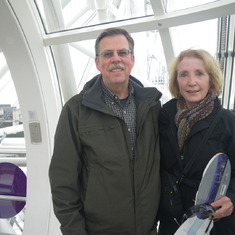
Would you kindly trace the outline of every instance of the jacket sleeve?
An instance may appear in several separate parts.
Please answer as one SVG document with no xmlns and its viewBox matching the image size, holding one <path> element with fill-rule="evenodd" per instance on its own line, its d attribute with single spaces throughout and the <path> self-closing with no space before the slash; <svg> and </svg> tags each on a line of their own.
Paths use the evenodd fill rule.
<svg viewBox="0 0 235 235">
<path fill-rule="evenodd" d="M 79 177 L 81 170 L 81 162 L 79 154 L 81 150 L 77 125 L 78 121 L 77 114 L 74 115 L 69 106 L 65 105 L 61 113 L 55 134 L 54 145 L 54 149 L 52 158 L 49 169 L 49 176 L 51 187 L 52 196 L 54 211 L 56 216 L 60 222 L 63 235 L 87 235 L 85 227 L 85 220 L 83 214 L 83 205 L 81 201 L 81 187 L 79 187 Z"/>
<path fill-rule="evenodd" d="M 226 143 L 227 147 L 226 148 L 228 156 L 230 160 L 231 166 L 231 177 L 229 187 L 226 196 L 228 196 L 231 200 L 233 203 L 235 208 L 235 115 L 230 113 L 231 114 L 227 116 L 230 118 L 226 119 L 226 124 L 224 125 L 228 125 L 224 128 L 226 128 L 228 134 Z M 229 112 L 228 110 L 227 112 Z"/>
</svg>

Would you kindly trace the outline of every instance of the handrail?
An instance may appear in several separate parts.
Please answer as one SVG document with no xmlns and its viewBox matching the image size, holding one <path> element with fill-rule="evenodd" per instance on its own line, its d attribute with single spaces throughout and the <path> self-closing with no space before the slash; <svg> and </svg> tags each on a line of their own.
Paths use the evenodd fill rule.
<svg viewBox="0 0 235 235">
<path fill-rule="evenodd" d="M 24 146 L 0 146 L 0 154 L 26 154 L 26 147 Z"/>
<path fill-rule="evenodd" d="M 27 163 L 27 159 L 25 157 L 19 158 L 21 157 L 1 157 L 0 159 L 0 163 L 5 162 L 11 163 L 16 165 L 20 167 L 26 167 Z"/>
<path fill-rule="evenodd" d="M 8 200 L 21 201 L 26 201 L 26 197 L 17 196 L 5 195 L 0 195 L 0 199 L 4 200 Z"/>
</svg>

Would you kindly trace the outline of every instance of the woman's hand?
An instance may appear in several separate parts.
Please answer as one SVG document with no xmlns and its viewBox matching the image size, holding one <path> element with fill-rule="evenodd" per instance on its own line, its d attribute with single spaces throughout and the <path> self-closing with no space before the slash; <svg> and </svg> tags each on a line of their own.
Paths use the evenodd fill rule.
<svg viewBox="0 0 235 235">
<path fill-rule="evenodd" d="M 218 219 L 231 215 L 234 210 L 234 206 L 230 199 L 231 198 L 229 198 L 225 196 L 218 200 L 210 204 L 214 208 L 220 208 L 217 210 L 213 213 L 212 212 L 213 219 Z"/>
</svg>

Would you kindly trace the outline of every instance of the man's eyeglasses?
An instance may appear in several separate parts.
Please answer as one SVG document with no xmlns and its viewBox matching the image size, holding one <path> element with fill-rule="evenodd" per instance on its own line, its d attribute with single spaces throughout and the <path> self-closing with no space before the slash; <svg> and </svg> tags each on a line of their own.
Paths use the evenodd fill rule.
<svg viewBox="0 0 235 235">
<path fill-rule="evenodd" d="M 100 56 L 107 59 L 112 58 L 114 55 L 114 51 L 108 50 L 106 51 L 104 51 L 98 54 L 97 56 Z M 127 49 L 119 49 L 121 50 L 117 50 L 117 53 L 119 57 L 126 57 L 130 54 L 132 54 L 132 51 Z"/>
</svg>

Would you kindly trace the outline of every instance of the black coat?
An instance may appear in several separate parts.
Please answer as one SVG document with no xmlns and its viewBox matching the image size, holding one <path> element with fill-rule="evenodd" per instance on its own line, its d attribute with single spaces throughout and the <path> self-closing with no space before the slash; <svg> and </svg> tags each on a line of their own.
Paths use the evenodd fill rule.
<svg viewBox="0 0 235 235">
<path fill-rule="evenodd" d="M 228 190 L 227 195 L 232 201 L 235 206 L 235 114 L 228 110 L 224 110 L 216 126 L 210 136 L 207 142 L 198 155 L 198 159 L 194 163 L 189 171 L 186 181 L 194 183 L 190 186 L 184 182 L 180 186 L 182 194 L 183 207 L 186 209 L 193 206 L 197 190 L 204 170 L 207 164 L 216 153 L 222 152 L 228 155 L 231 163 L 232 171 L 229 189 Z M 176 99 L 173 99 L 164 105 L 163 106 L 161 111 L 159 120 L 161 151 L 161 168 L 171 173 L 180 172 L 187 163 L 192 155 L 195 151 L 213 119 L 214 119 L 217 112 L 222 108 L 218 99 L 215 100 L 215 105 L 214 109 L 210 115 L 196 123 L 192 128 L 185 142 L 184 148 L 181 154 L 177 142 L 177 128 L 175 124 L 176 104 Z M 214 224 L 213 232 L 212 234 L 226 235 L 235 234 L 235 216 L 233 212 L 231 216 L 221 219 Z M 167 221 L 161 221 L 160 229 L 162 225 L 165 231 L 160 234 L 169 235 L 173 234 L 178 227 L 172 218 Z"/>
</svg>

